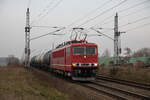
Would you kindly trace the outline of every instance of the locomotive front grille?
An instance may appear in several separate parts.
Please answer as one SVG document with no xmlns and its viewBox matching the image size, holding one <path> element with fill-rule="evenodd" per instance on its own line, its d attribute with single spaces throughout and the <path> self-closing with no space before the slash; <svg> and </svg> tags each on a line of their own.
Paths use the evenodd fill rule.
<svg viewBox="0 0 150 100">
<path fill-rule="evenodd" d="M 99 64 L 95 63 L 73 63 L 72 65 L 75 67 L 86 67 L 97 66 Z"/>
<path fill-rule="evenodd" d="M 88 66 L 86 67 L 91 66 L 95 66 L 95 63 L 75 63 L 72 65 L 77 66 L 83 66 L 81 67 Z"/>
<path fill-rule="evenodd" d="M 84 66 L 90 66 L 92 64 L 88 63 L 82 63 L 79 65 Z"/>
</svg>

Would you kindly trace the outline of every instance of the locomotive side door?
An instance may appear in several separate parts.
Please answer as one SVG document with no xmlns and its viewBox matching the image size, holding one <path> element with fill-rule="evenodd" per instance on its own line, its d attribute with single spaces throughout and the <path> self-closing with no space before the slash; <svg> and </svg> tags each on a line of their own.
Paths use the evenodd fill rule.
<svg viewBox="0 0 150 100">
<path fill-rule="evenodd" d="M 66 49 L 66 71 L 71 71 L 71 49 L 72 48 L 68 47 Z"/>
<path fill-rule="evenodd" d="M 64 68 L 65 66 L 64 70 L 66 71 L 66 58 L 67 54 L 66 56 L 67 52 L 67 48 L 65 48 L 64 51 Z"/>
</svg>

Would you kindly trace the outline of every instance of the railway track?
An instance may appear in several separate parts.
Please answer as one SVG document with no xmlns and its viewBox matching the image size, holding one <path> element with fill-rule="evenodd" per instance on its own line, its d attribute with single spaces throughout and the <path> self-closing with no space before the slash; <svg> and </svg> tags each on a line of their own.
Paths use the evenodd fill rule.
<svg viewBox="0 0 150 100">
<path fill-rule="evenodd" d="M 100 89 L 92 85 L 94 84 L 90 83 L 92 84 L 84 84 L 80 83 L 79 85 L 80 85 L 87 88 L 97 92 L 102 93 L 102 94 L 107 95 L 114 98 L 118 100 L 128 100 L 128 99 L 124 97 L 117 94 L 111 93 L 103 89 Z"/>
<path fill-rule="evenodd" d="M 150 100 L 150 97 L 148 96 L 147 96 L 140 94 L 128 91 L 123 89 L 118 89 L 120 88 L 113 87 L 99 83 L 95 82 L 90 82 L 92 83 L 88 83 L 84 84 L 86 83 L 81 84 L 83 83 L 79 84 L 85 87 L 93 90 L 97 92 L 102 93 L 106 95 L 110 96 L 118 100 Z"/>
<path fill-rule="evenodd" d="M 115 79 L 113 78 L 100 75 L 96 78 L 99 80 L 102 80 L 116 83 L 125 85 L 130 86 L 137 88 L 138 88 L 150 91 L 150 85 L 139 83 L 131 81 L 123 80 L 119 79 Z"/>
<path fill-rule="evenodd" d="M 74 82 L 72 83 L 78 84 L 82 86 L 90 89 L 91 90 L 95 91 L 95 92 L 103 94 L 118 100 L 150 100 L 150 96 L 148 96 L 141 94 L 133 92 L 118 88 L 110 86 L 107 84 L 106 84 L 96 81 L 92 82 L 85 82 L 87 83 L 83 82 Z M 148 86 L 147 84 L 146 86 Z"/>
<path fill-rule="evenodd" d="M 124 80 L 116 79 L 109 77 L 107 77 L 99 75 L 96 80 L 96 81 L 90 83 L 84 84 L 81 85 L 83 86 L 93 90 L 104 94 L 112 97 L 119 100 L 150 100 L 150 85 L 140 83 L 129 81 Z M 143 93 L 146 92 L 148 93 Z"/>
</svg>

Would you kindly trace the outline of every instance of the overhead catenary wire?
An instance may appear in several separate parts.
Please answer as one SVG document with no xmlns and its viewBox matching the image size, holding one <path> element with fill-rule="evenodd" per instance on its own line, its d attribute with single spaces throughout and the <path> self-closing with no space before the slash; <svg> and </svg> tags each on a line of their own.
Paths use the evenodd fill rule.
<svg viewBox="0 0 150 100">
<path fill-rule="evenodd" d="M 130 7 L 117 11 L 119 12 L 123 12 L 136 7 L 146 3 L 149 2 L 150 2 L 150 0 L 146 0 L 142 2 L 134 5 Z"/>
<path fill-rule="evenodd" d="M 136 20 L 123 25 L 119 26 L 119 28 L 125 27 L 129 25 L 135 24 L 136 23 L 150 18 L 150 16 L 147 16 Z M 107 32 L 112 31 L 110 30 L 106 30 L 108 31 L 104 31 Z"/>
<path fill-rule="evenodd" d="M 120 26 L 120 27 L 124 27 L 138 22 L 145 20 L 150 18 L 150 16 L 147 16 L 136 20 L 132 22 L 130 22 L 126 24 Z"/>
<path fill-rule="evenodd" d="M 33 27 L 40 28 L 55 28 L 53 29 L 59 28 L 63 28 L 59 26 L 31 26 L 33 29 Z"/>
<path fill-rule="evenodd" d="M 48 4 L 42 11 L 38 16 L 42 16 L 42 13 L 45 13 L 49 8 L 50 10 L 50 8 L 54 3 L 56 0 L 51 0 Z"/>
<path fill-rule="evenodd" d="M 147 1 L 141 2 L 139 3 L 127 8 L 117 11 L 118 13 L 122 13 L 126 11 L 134 8 L 141 5 L 146 3 L 150 1 L 150 0 L 145 0 Z M 101 24 L 102 25 L 103 25 L 107 24 L 111 22 L 113 22 L 113 20 L 112 20 L 105 22 L 106 20 L 110 19 L 115 15 L 112 15 L 107 17 L 102 21 L 101 21 L 95 25 L 93 27 L 99 24 L 100 22 Z M 139 13 L 139 11 L 138 11 L 131 13 L 124 16 L 123 17 L 131 15 L 135 13 Z M 143 9 L 147 8 L 145 7 L 143 8 L 141 8 Z M 140 10 L 141 10 L 141 9 L 140 9 Z"/>
<path fill-rule="evenodd" d="M 95 31 L 99 34 L 104 36 L 114 41 L 115 40 L 111 37 L 101 32 L 100 31 L 93 28 L 89 28 Z"/>
<path fill-rule="evenodd" d="M 31 22 L 31 25 L 38 21 L 43 14 L 49 9 L 50 9 L 50 8 L 54 3 L 56 0 L 53 0 L 49 1 L 49 3 L 44 7 L 46 8 L 42 8 L 44 9 L 36 16 L 36 19 Z"/>
<path fill-rule="evenodd" d="M 48 10 L 48 11 L 45 15 L 44 14 L 40 20 L 47 16 L 50 12 L 51 11 L 52 11 L 64 0 L 59 0 L 52 8 Z"/>
<path fill-rule="evenodd" d="M 68 27 L 74 25 L 74 24 L 79 22 L 83 20 L 85 18 L 94 13 L 98 10 L 100 9 L 112 1 L 113 0 L 109 0 L 105 2 L 96 8 L 84 15 L 83 17 L 76 20 L 70 24 L 69 23 Z"/>
<path fill-rule="evenodd" d="M 150 24 L 150 23 L 147 23 L 142 25 L 129 29 L 127 29 L 126 32 L 132 31 L 133 30 L 142 28 L 146 26 L 149 26 Z"/>
<path fill-rule="evenodd" d="M 61 0 L 52 8 L 55 8 L 58 4 L 59 6 L 59 3 L 63 0 Z M 100 9 L 98 8 L 94 10 Z M 122 2 L 127 1 L 125 0 Z M 106 4 L 108 1 L 105 3 Z M 112 0 L 108 0 L 110 1 Z"/>
<path fill-rule="evenodd" d="M 32 22 L 32 24 L 43 19 L 51 12 L 64 0 L 58 0 L 53 7 L 50 8 L 46 11 L 48 12 L 45 12 L 44 16 L 43 14 L 39 16 L 41 17 L 39 18 L 35 21 Z M 51 5 L 53 4 L 55 3 L 53 2 L 57 0 L 53 0 L 51 3 Z"/>
<path fill-rule="evenodd" d="M 129 13 L 125 15 L 121 16 L 121 19 L 126 18 L 126 16 L 134 15 L 135 14 L 140 13 L 146 10 L 143 10 L 150 7 L 150 5 L 148 6 L 138 9 L 138 12 L 137 10 L 133 12 Z"/>
<path fill-rule="evenodd" d="M 78 26 L 81 26 L 85 24 L 90 22 L 90 21 L 94 20 L 98 17 L 102 16 L 103 14 L 107 13 L 113 9 L 119 6 L 127 1 L 128 0 L 125 0 L 116 5 L 104 11 L 98 15 L 88 20 L 87 20 Z"/>
<path fill-rule="evenodd" d="M 87 20 L 78 26 L 79 27 L 86 24 L 87 23 L 92 22 L 90 21 L 94 20 L 99 17 L 106 13 L 107 13 L 117 7 L 118 7 L 127 1 L 128 0 L 123 0 L 123 1 L 112 7 L 104 11 L 98 15 L 94 17 L 89 19 L 90 20 Z"/>
<path fill-rule="evenodd" d="M 136 23 L 150 18 L 150 16 L 147 16 L 136 20 L 123 25 L 119 26 L 119 28 L 121 28 L 126 26 L 131 25 Z M 108 30 L 103 33 L 108 32 L 112 30 Z M 145 24 L 144 25 L 145 27 Z M 147 24 L 146 23 L 146 25 L 147 25 Z M 142 24 L 142 26 L 143 26 L 143 25 Z M 135 26 L 135 28 L 136 28 L 136 27 Z"/>
<path fill-rule="evenodd" d="M 58 29 L 52 32 L 47 33 L 36 37 L 30 39 L 30 41 L 33 40 L 43 37 L 49 35 L 54 35 L 52 34 L 56 35 L 58 35 L 53 33 L 55 33 L 65 29 L 65 26 L 64 28 Z"/>
</svg>

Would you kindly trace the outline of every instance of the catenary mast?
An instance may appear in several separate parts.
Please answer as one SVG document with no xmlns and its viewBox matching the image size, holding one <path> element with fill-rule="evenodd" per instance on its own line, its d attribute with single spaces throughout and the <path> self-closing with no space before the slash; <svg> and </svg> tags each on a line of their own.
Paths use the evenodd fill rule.
<svg viewBox="0 0 150 100">
<path fill-rule="evenodd" d="M 26 21 L 25 34 L 25 67 L 29 67 L 30 65 L 30 13 L 29 8 L 27 8 L 26 17 Z"/>
</svg>

